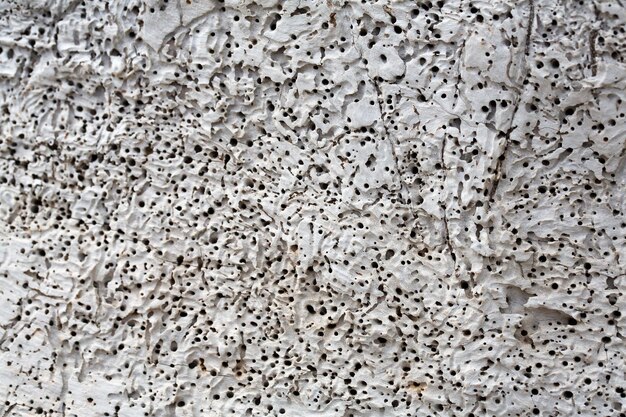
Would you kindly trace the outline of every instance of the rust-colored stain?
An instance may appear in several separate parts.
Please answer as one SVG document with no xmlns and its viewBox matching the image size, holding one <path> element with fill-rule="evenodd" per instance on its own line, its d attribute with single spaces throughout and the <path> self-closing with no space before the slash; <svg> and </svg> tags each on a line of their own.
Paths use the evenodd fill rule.
<svg viewBox="0 0 626 417">
<path fill-rule="evenodd" d="M 425 389 L 426 389 L 427 385 L 425 382 L 421 382 L 411 381 L 408 385 L 407 389 L 409 390 L 407 391 L 418 394 L 422 393 Z"/>
</svg>

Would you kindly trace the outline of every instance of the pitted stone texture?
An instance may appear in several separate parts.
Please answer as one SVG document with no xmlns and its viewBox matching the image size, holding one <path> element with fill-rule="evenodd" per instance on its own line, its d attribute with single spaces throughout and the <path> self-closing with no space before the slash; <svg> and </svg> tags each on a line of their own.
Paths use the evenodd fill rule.
<svg viewBox="0 0 626 417">
<path fill-rule="evenodd" d="M 626 9 L 617 2 L 525 1 L 200 1 L 5 1 L 0 6 L 0 412 L 4 416 L 458 416 L 624 416 L 626 250 L 625 181 Z"/>
</svg>

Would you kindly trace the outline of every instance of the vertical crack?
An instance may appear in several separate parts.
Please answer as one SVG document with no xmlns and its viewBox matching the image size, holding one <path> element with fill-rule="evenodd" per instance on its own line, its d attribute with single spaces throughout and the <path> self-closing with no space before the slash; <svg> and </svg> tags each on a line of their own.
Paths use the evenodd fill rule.
<svg viewBox="0 0 626 417">
<path fill-rule="evenodd" d="M 534 0 L 529 0 L 529 14 L 527 22 L 527 28 L 525 42 L 525 54 L 526 58 L 529 55 L 531 38 L 532 36 L 532 29 L 535 17 L 535 7 Z"/>
<path fill-rule="evenodd" d="M 590 31 L 589 36 L 589 43 L 590 55 L 591 67 L 592 75 L 596 77 L 597 71 L 597 63 L 596 40 L 598 34 L 596 29 Z"/>
<path fill-rule="evenodd" d="M 502 167 L 506 159 L 510 143 L 510 136 L 512 132 L 517 126 L 513 124 L 522 100 L 523 88 L 527 80 L 529 73 L 529 69 L 527 59 L 530 53 L 530 48 L 533 29 L 533 25 L 535 18 L 535 7 L 534 0 L 529 0 L 529 15 L 527 21 L 527 28 L 525 40 L 523 63 L 522 71 L 523 75 L 521 85 L 522 89 L 519 93 L 518 98 L 512 112 L 509 128 L 506 132 L 501 132 L 498 136 L 504 140 L 503 148 L 497 160 L 491 187 L 488 193 L 488 198 L 486 206 L 488 210 L 500 184 L 502 177 Z"/>
<path fill-rule="evenodd" d="M 454 274 L 458 277 L 457 259 L 456 253 L 452 244 L 450 237 L 447 214 L 445 205 L 441 202 L 441 206 L 443 213 L 444 237 L 445 242 L 448 249 L 451 257 L 453 261 Z"/>
</svg>

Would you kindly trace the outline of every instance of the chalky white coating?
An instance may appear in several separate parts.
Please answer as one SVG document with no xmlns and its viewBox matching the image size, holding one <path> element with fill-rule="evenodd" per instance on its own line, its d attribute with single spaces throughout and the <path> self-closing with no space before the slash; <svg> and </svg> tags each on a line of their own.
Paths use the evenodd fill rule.
<svg viewBox="0 0 626 417">
<path fill-rule="evenodd" d="M 196 0 L 140 1 L 2 0 L 0 8 L 0 416 L 295 416 L 299 417 L 396 416 L 624 416 L 626 250 L 625 187 L 626 8 L 617 1 L 305 1 Z"/>
</svg>

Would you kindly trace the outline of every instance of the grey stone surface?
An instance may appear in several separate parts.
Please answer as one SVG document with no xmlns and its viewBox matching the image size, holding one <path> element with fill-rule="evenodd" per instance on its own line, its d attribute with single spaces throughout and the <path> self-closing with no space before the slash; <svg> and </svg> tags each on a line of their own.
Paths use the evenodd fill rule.
<svg viewBox="0 0 626 417">
<path fill-rule="evenodd" d="M 626 8 L 618 1 L 291 1 L 127 0 L 123 1 L 5 0 L 0 3 L 0 408 L 1 416 L 415 416 L 624 416 L 625 190 Z"/>
</svg>

